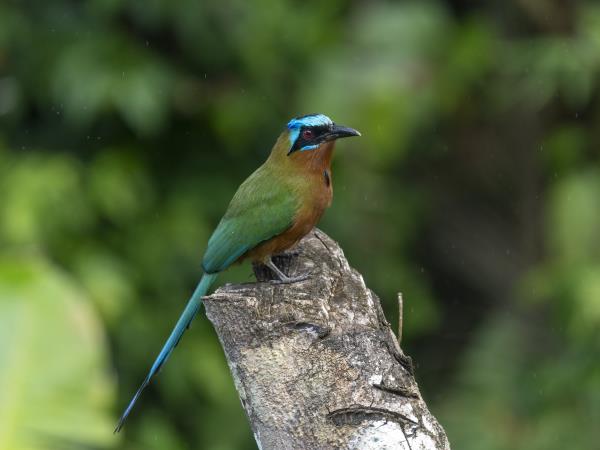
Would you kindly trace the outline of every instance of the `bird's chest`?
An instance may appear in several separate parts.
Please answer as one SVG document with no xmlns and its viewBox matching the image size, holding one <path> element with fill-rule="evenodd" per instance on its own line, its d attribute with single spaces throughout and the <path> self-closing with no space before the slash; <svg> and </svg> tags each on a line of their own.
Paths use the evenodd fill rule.
<svg viewBox="0 0 600 450">
<path fill-rule="evenodd" d="M 292 247 L 315 227 L 326 208 L 330 206 L 332 198 L 332 182 L 329 170 L 316 173 L 305 174 L 290 181 L 294 182 L 289 189 L 298 200 L 298 205 L 292 226 L 279 235 L 254 249 L 249 256 L 256 260 L 263 261 L 266 256 L 279 253 Z"/>
<path fill-rule="evenodd" d="M 306 209 L 314 209 L 322 211 L 331 205 L 333 195 L 331 174 L 329 169 L 324 169 L 318 173 L 311 174 L 310 181 L 305 188 Z"/>
<path fill-rule="evenodd" d="M 330 171 L 331 170 L 327 169 L 323 171 L 321 185 L 322 194 L 321 194 L 323 205 L 323 209 L 328 208 L 331 204 L 333 195 L 333 191 L 331 175 Z"/>
<path fill-rule="evenodd" d="M 319 173 L 311 174 L 310 181 L 305 187 L 305 191 L 303 196 L 304 200 L 301 205 L 296 218 L 296 222 L 304 224 L 308 231 L 314 227 L 321 217 L 323 213 L 331 204 L 333 195 L 331 174 L 328 168 Z"/>
</svg>

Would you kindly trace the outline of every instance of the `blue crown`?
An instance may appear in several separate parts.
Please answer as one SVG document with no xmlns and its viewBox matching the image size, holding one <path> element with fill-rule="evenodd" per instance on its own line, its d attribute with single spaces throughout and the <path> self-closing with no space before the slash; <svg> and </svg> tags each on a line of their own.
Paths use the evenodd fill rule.
<svg viewBox="0 0 600 450">
<path fill-rule="evenodd" d="M 329 126 L 333 125 L 332 120 L 328 117 L 322 114 L 310 114 L 304 116 L 293 118 L 287 125 L 288 129 L 300 128 L 303 126 L 320 126 L 325 125 Z"/>
</svg>

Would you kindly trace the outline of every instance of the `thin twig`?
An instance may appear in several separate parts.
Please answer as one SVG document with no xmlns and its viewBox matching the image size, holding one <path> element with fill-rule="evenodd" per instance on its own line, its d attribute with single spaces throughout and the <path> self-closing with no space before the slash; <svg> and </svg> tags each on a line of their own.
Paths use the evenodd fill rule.
<svg viewBox="0 0 600 450">
<path fill-rule="evenodd" d="M 399 309 L 398 316 L 398 343 L 401 345 L 403 330 L 403 296 L 401 292 L 399 292 L 398 295 L 398 305 Z"/>
</svg>

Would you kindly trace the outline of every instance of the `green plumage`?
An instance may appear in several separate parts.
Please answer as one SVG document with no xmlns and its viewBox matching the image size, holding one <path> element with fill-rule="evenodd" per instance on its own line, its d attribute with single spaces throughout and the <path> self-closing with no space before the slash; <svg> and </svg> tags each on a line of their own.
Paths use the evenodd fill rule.
<svg viewBox="0 0 600 450">
<path fill-rule="evenodd" d="M 223 271 L 245 253 L 265 241 L 282 233 L 292 225 L 300 203 L 299 196 L 289 183 L 283 182 L 282 172 L 273 169 L 271 165 L 265 164 L 253 173 L 239 188 L 232 200 L 225 214 L 209 241 L 202 265 L 205 272 L 212 273 Z"/>
</svg>

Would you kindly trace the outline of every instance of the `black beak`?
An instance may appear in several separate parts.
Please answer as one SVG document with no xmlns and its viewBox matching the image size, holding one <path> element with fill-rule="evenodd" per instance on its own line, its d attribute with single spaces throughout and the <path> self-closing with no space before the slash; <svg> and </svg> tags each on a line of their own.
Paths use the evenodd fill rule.
<svg viewBox="0 0 600 450">
<path fill-rule="evenodd" d="M 341 138 L 357 136 L 361 136 L 361 133 L 356 130 L 352 128 L 347 127 L 334 124 L 331 130 L 323 136 L 323 141 L 330 141 L 335 140 Z"/>
</svg>

